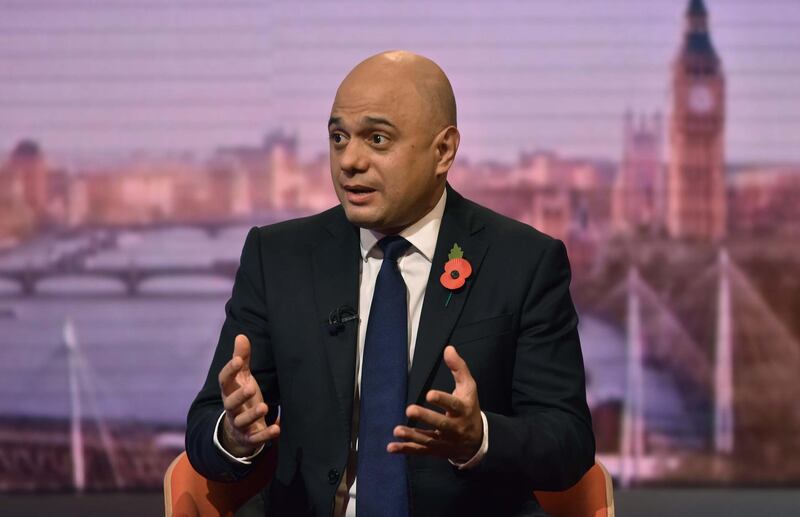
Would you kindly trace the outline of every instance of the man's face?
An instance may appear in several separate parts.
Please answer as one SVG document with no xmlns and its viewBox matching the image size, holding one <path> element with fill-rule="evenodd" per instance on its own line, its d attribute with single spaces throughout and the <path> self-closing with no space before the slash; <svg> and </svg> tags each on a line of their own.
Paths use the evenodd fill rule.
<svg viewBox="0 0 800 517">
<path fill-rule="evenodd" d="M 424 102 L 409 82 L 390 78 L 365 77 L 356 73 L 349 76 L 338 90 L 332 109 L 329 129 L 331 175 L 335 190 L 349 221 L 355 225 L 385 233 L 396 233 L 424 216 L 435 204 L 441 191 L 441 183 L 436 180 L 436 155 L 433 143 L 434 132 L 426 120 Z"/>
</svg>

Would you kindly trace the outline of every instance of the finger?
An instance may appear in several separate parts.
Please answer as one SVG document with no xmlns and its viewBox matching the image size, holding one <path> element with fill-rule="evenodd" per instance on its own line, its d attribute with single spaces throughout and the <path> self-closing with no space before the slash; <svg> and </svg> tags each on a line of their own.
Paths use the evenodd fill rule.
<svg viewBox="0 0 800 517">
<path fill-rule="evenodd" d="M 409 418 L 421 423 L 425 424 L 434 429 L 438 429 L 440 431 L 444 431 L 449 427 L 447 424 L 447 417 L 440 413 L 420 406 L 412 403 L 406 410 L 406 414 Z"/>
<path fill-rule="evenodd" d="M 245 372 L 249 372 L 250 367 L 251 347 L 250 342 L 246 335 L 242 334 L 238 334 L 235 339 L 234 345 L 233 358 L 240 357 L 243 363 L 241 371 Z"/>
<path fill-rule="evenodd" d="M 448 345 L 444 351 L 444 360 L 454 377 L 456 384 L 457 385 L 466 383 L 473 379 L 466 363 L 460 356 L 452 345 Z"/>
<path fill-rule="evenodd" d="M 404 454 L 418 456 L 427 456 L 448 457 L 448 455 L 445 451 L 423 445 L 413 442 L 390 442 L 387 446 L 387 452 L 394 454 Z"/>
<path fill-rule="evenodd" d="M 244 409 L 238 414 L 234 416 L 231 414 L 232 421 L 234 428 L 244 435 L 249 434 L 257 430 L 260 430 L 268 426 L 267 425 L 265 418 L 266 413 L 261 404 L 256 405 L 256 406 Z"/>
<path fill-rule="evenodd" d="M 441 443 L 440 437 L 441 435 L 434 430 L 419 429 L 406 426 L 396 426 L 393 433 L 395 437 L 408 441 L 410 441 L 429 446 L 434 446 Z"/>
<path fill-rule="evenodd" d="M 431 403 L 443 409 L 448 412 L 449 416 L 462 416 L 465 412 L 465 405 L 463 401 L 457 397 L 451 394 L 436 390 L 430 390 L 426 395 L 426 400 Z"/>
<path fill-rule="evenodd" d="M 255 396 L 256 392 L 252 386 L 246 385 L 237 389 L 229 395 L 223 397 L 223 405 L 225 410 L 234 414 L 235 415 L 239 413 L 247 407 L 253 406 L 256 401 L 252 404 L 246 404 Z"/>
<path fill-rule="evenodd" d="M 259 403 L 258 405 L 244 410 L 234 417 L 233 422 L 234 426 L 240 430 L 260 421 L 266 428 L 266 424 L 262 422 L 265 415 L 266 415 L 268 410 L 267 405 L 263 403 Z"/>
<path fill-rule="evenodd" d="M 246 440 L 251 443 L 256 443 L 260 444 L 268 440 L 274 440 L 278 438 L 280 434 L 280 427 L 277 425 L 272 425 L 246 435 Z"/>
<path fill-rule="evenodd" d="M 223 394 L 227 395 L 235 391 L 240 386 L 236 380 L 236 376 L 242 368 L 242 362 L 241 358 L 235 357 L 227 363 L 221 370 L 218 376 L 218 381 Z"/>
</svg>

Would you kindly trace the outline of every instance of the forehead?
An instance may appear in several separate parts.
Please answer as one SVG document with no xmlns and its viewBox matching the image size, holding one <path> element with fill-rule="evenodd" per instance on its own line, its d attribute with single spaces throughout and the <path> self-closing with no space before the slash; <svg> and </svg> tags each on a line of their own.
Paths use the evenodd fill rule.
<svg viewBox="0 0 800 517">
<path fill-rule="evenodd" d="M 354 76 L 346 78 L 337 91 L 331 110 L 331 118 L 335 118 L 345 123 L 356 124 L 373 119 L 385 119 L 390 121 L 398 127 L 416 123 L 423 111 L 421 99 L 417 91 L 409 81 L 399 80 L 378 80 L 374 78 Z"/>
</svg>

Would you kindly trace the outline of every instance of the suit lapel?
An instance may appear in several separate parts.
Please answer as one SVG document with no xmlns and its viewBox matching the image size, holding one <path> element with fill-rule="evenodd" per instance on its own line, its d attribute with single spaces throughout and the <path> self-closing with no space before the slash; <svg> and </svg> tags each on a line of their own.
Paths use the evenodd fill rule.
<svg viewBox="0 0 800 517">
<path fill-rule="evenodd" d="M 478 233 L 483 228 L 472 216 L 472 212 L 464 199 L 447 185 L 448 195 L 425 293 L 419 324 L 413 360 L 408 383 L 408 404 L 417 403 L 432 371 L 441 359 L 443 350 L 463 308 L 488 246 Z M 450 293 L 439 281 L 450 251 L 455 242 L 463 249 L 465 259 L 469 261 L 473 269 L 472 274 L 460 290 L 454 291 L 448 304 L 446 299 Z"/>
<path fill-rule="evenodd" d="M 462 197 L 448 185 L 448 197 L 438 237 L 421 313 L 411 371 L 409 375 L 407 399 L 409 404 L 418 402 L 431 373 L 441 359 L 443 350 L 464 306 L 472 284 L 477 276 L 488 246 L 479 233 L 483 227 L 474 219 L 472 211 Z M 360 254 L 358 229 L 349 223 L 341 210 L 326 227 L 327 232 L 312 252 L 312 271 L 317 317 L 323 330 L 323 344 L 330 369 L 344 427 L 349 432 L 351 426 L 355 383 L 355 364 L 358 324 L 346 324 L 342 330 L 332 335 L 328 330 L 327 323 L 330 312 L 345 304 L 358 311 Z M 441 285 L 439 278 L 448 259 L 448 253 L 455 242 L 464 250 L 464 257 L 472 264 L 473 272 L 463 288 L 453 293 L 448 304 L 446 299 L 451 292 Z"/>
<path fill-rule="evenodd" d="M 344 304 L 358 311 L 359 265 L 360 256 L 358 230 L 346 220 L 343 211 L 340 211 L 336 220 L 326 226 L 327 234 L 312 253 L 312 271 L 318 320 L 323 328 L 323 345 L 325 349 L 345 429 L 350 430 L 351 425 L 355 376 L 355 362 L 358 326 L 356 322 L 345 324 L 344 328 L 335 333 L 330 333 L 327 322 L 331 312 Z"/>
</svg>

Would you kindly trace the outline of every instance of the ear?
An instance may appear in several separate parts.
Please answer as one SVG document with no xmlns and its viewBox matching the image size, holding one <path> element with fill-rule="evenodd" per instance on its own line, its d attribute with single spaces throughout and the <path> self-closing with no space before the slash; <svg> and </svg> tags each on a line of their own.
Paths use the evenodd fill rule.
<svg viewBox="0 0 800 517">
<path fill-rule="evenodd" d="M 436 166 L 436 175 L 439 176 L 447 173 L 454 161 L 460 141 L 460 134 L 458 130 L 455 126 L 450 125 L 438 133 L 434 140 L 437 161 Z"/>
</svg>

